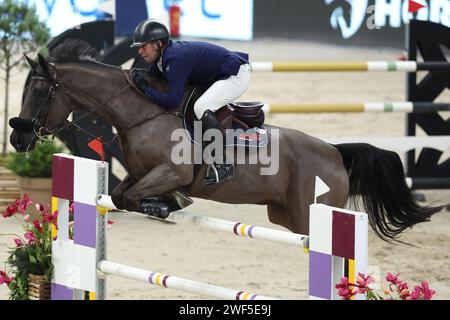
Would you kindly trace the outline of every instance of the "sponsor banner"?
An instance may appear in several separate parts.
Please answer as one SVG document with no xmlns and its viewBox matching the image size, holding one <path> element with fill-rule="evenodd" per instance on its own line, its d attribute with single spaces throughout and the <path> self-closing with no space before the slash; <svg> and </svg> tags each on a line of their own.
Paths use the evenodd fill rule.
<svg viewBox="0 0 450 320">
<path fill-rule="evenodd" d="M 253 0 L 229 0 L 225 1 L 209 0 L 183 0 L 175 2 L 181 8 L 180 25 L 180 36 L 212 38 L 222 39 L 243 40 L 251 40 L 253 35 Z M 168 25 L 168 12 L 170 5 L 175 1 L 161 0 L 147 0 L 147 13 L 149 18 L 156 18 L 164 22 Z"/>
<path fill-rule="evenodd" d="M 97 20 L 109 19 L 113 16 L 102 11 L 101 6 L 107 0 L 29 0 L 29 3 L 36 5 L 37 12 L 41 21 L 45 22 L 49 28 L 52 36 L 56 36 L 68 29 L 75 27 L 80 24 Z"/>
<path fill-rule="evenodd" d="M 450 0 L 319 0 L 285 1 L 279 2 L 268 0 L 257 0 L 254 7 L 254 37 L 268 37 L 293 38 L 347 44 L 404 47 L 405 26 L 410 19 L 415 19 L 443 24 L 450 27 Z M 409 1 L 414 2 L 415 13 L 409 12 Z"/>
</svg>

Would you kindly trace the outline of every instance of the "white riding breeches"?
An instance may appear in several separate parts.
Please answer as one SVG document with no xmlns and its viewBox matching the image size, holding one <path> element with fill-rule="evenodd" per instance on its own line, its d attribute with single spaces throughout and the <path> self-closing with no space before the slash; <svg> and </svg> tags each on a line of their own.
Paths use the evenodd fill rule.
<svg viewBox="0 0 450 320">
<path fill-rule="evenodd" d="M 251 78 L 251 68 L 249 64 L 242 64 L 236 76 L 230 76 L 229 78 L 215 82 L 211 86 L 196 102 L 193 107 L 197 119 L 201 119 L 203 113 L 207 110 L 215 111 L 240 97 L 249 87 Z"/>
</svg>

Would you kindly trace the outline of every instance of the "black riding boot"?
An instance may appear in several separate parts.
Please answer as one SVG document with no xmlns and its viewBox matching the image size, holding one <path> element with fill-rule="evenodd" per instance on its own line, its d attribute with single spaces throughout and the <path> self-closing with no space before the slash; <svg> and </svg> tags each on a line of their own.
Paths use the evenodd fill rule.
<svg viewBox="0 0 450 320">
<path fill-rule="evenodd" d="M 225 180 L 232 178 L 234 174 L 234 164 L 225 164 L 225 151 L 222 159 L 215 158 L 215 164 L 209 165 L 205 176 L 202 181 L 204 184 L 209 185 L 219 183 Z M 214 114 L 211 110 L 206 110 L 201 118 L 202 122 L 203 135 L 208 129 L 215 129 L 220 130 L 221 126 Z M 212 142 L 202 142 L 203 150 Z"/>
</svg>

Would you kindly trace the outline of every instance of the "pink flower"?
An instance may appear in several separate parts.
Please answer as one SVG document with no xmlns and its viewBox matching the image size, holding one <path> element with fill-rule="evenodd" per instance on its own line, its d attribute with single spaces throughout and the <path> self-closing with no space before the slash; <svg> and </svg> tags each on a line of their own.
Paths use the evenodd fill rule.
<svg viewBox="0 0 450 320">
<path fill-rule="evenodd" d="M 41 212 L 42 213 L 44 212 L 45 208 L 42 204 L 38 203 L 36 203 L 35 206 L 37 211 Z"/>
<path fill-rule="evenodd" d="M 17 247 L 19 247 L 23 245 L 24 244 L 22 240 L 17 238 L 15 238 L 14 241 Z"/>
<path fill-rule="evenodd" d="M 395 275 L 397 276 L 392 275 L 389 271 L 386 276 L 386 279 L 387 281 L 393 283 L 391 284 L 396 284 L 399 282 L 398 275 L 400 274 Z"/>
<path fill-rule="evenodd" d="M 399 293 L 403 292 L 403 291 L 408 289 L 408 284 L 405 282 L 399 282 L 397 285 L 397 290 Z"/>
<path fill-rule="evenodd" d="M 8 277 L 6 273 L 5 272 L 0 270 L 0 285 L 4 284 L 9 285 L 13 280 L 13 278 Z"/>
<path fill-rule="evenodd" d="M 338 295 L 342 297 L 343 300 L 350 300 L 353 295 L 357 293 L 358 292 L 353 293 L 353 290 L 356 288 L 352 288 L 353 286 L 353 284 L 349 283 L 347 277 L 342 277 L 341 282 L 337 284 L 336 284 L 335 288 L 338 289 Z"/>
<path fill-rule="evenodd" d="M 22 199 L 17 199 L 15 203 L 17 205 L 19 212 L 23 215 L 25 212 L 28 206 L 32 204 L 33 203 L 31 199 L 29 198 L 28 194 L 25 193 Z"/>
<path fill-rule="evenodd" d="M 28 240 L 28 244 L 31 245 L 35 244 L 35 234 L 31 231 L 27 231 L 24 235 L 25 239 L 26 239 Z"/>
<path fill-rule="evenodd" d="M 55 225 L 56 227 L 57 222 L 58 210 L 57 210 L 52 214 L 44 213 L 43 216 L 43 222 L 46 223 L 51 223 Z"/>
<path fill-rule="evenodd" d="M 366 277 L 362 273 L 358 273 L 357 281 L 356 281 L 359 287 L 368 287 L 368 285 L 374 283 L 374 278 L 371 276 L 370 275 Z"/>
<path fill-rule="evenodd" d="M 18 212 L 18 206 L 15 204 L 10 204 L 6 209 L 6 211 L 1 215 L 5 218 L 11 217 L 12 216 L 16 213 Z"/>
<path fill-rule="evenodd" d="M 411 300 L 431 300 L 432 296 L 436 293 L 434 290 L 430 289 L 428 283 L 425 281 L 423 281 L 420 286 L 415 286 L 411 294 Z"/>
<path fill-rule="evenodd" d="M 411 292 L 410 294 L 409 290 L 405 289 L 404 289 L 400 291 L 399 289 L 399 297 L 403 300 L 407 300 L 408 298 L 409 296 L 410 298 Z"/>
<path fill-rule="evenodd" d="M 30 216 L 31 215 L 25 215 L 23 219 L 24 221 L 25 222 L 29 222 Z"/>
</svg>

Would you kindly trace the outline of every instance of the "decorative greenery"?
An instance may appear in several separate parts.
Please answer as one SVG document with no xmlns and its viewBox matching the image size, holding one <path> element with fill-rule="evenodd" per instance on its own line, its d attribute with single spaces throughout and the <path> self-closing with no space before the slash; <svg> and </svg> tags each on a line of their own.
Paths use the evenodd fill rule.
<svg viewBox="0 0 450 320">
<path fill-rule="evenodd" d="M 25 153 L 18 153 L 14 152 L 9 154 L 6 161 L 6 167 L 19 176 L 30 177 L 50 178 L 52 170 L 52 155 L 63 151 L 63 148 L 52 143 L 46 143 L 36 143 L 35 148 L 31 152 Z"/>
<path fill-rule="evenodd" d="M 3 117 L 4 121 L 3 136 L 2 155 L 6 156 L 7 138 L 7 127 L 9 100 L 9 86 L 12 70 L 16 67 L 20 67 L 25 65 L 25 59 L 23 59 L 22 53 L 36 51 L 44 47 L 50 36 L 50 32 L 44 23 L 39 21 L 35 6 L 30 6 L 29 1 L 19 0 L 2 0 L 0 4 L 0 69 L 4 70 L 5 89 L 4 112 Z"/>
<path fill-rule="evenodd" d="M 44 206 L 36 203 L 36 207 L 41 214 L 40 218 L 30 222 L 30 216 L 25 215 L 27 207 L 33 203 L 26 193 L 22 199 L 17 199 L 14 203 L 9 205 L 3 215 L 4 219 L 14 217 L 21 225 L 25 233 L 21 236 L 14 234 L 8 234 L 16 237 L 14 239 L 15 247 L 11 248 L 6 263 L 9 271 L 4 271 L 0 270 L 0 284 L 6 284 L 10 290 L 10 299 L 15 300 L 28 300 L 28 274 L 43 275 L 49 283 L 52 277 L 53 269 L 51 254 L 52 252 L 52 226 L 56 227 L 57 211 L 52 214 L 49 211 L 49 206 Z"/>
</svg>

